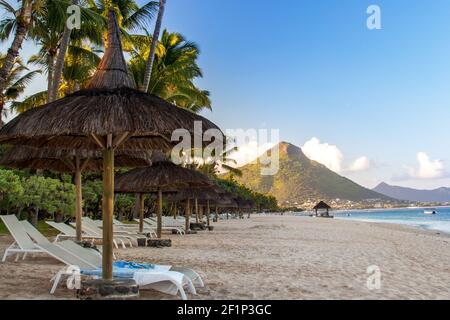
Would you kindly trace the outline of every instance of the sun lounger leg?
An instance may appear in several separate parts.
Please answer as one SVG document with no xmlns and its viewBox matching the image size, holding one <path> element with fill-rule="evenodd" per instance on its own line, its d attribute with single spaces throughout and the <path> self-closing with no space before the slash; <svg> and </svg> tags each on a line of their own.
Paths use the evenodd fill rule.
<svg viewBox="0 0 450 320">
<path fill-rule="evenodd" d="M 119 248 L 117 243 L 116 240 L 113 240 L 113 243 L 116 249 L 118 249 Z"/>
<path fill-rule="evenodd" d="M 15 241 L 14 243 L 9 246 L 5 251 L 2 259 L 2 262 L 5 262 L 8 255 L 9 255 L 10 249 L 14 248 L 16 243 Z"/>
<path fill-rule="evenodd" d="M 5 262 L 9 251 L 9 248 L 5 250 L 2 260 L 2 262 Z"/>
<path fill-rule="evenodd" d="M 188 299 L 184 290 L 182 286 L 178 286 L 178 290 L 179 289 L 182 300 L 188 300 Z"/>
<path fill-rule="evenodd" d="M 22 260 L 26 260 L 25 259 L 27 255 L 26 251 L 23 255 Z"/>
<path fill-rule="evenodd" d="M 17 262 L 19 260 L 20 256 L 20 255 L 18 252 L 16 255 L 15 262 Z"/>
</svg>

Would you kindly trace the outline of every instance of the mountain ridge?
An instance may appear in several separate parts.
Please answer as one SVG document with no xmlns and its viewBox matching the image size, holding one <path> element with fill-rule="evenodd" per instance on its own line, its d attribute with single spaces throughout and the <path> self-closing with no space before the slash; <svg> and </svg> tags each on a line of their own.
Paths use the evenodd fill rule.
<svg viewBox="0 0 450 320">
<path fill-rule="evenodd" d="M 352 201 L 361 201 L 374 200 L 389 201 L 393 199 L 369 189 L 359 185 L 351 180 L 332 171 L 325 166 L 315 161 L 308 158 L 299 147 L 285 141 L 278 143 L 279 155 L 279 170 L 274 176 L 262 176 L 260 173 L 262 167 L 260 157 L 255 161 L 239 168 L 242 172 L 242 177 L 236 177 L 237 181 L 256 191 L 271 194 L 276 197 L 280 204 L 292 204 L 296 203 L 300 204 L 309 201 L 315 201 L 322 200 L 331 201 L 337 199 Z M 269 154 L 274 151 L 275 147 L 269 150 Z"/>
<path fill-rule="evenodd" d="M 418 189 L 396 186 L 392 185 L 382 182 L 374 188 L 372 190 L 385 195 L 396 199 L 405 201 L 426 202 L 450 202 L 450 188 L 442 187 L 430 190 Z"/>
</svg>

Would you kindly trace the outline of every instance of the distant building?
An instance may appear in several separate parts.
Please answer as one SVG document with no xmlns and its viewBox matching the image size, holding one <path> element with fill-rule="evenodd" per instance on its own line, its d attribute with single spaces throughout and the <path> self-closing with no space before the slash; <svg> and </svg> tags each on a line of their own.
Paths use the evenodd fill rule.
<svg viewBox="0 0 450 320">
<path fill-rule="evenodd" d="M 320 217 L 331 217 L 329 213 L 329 212 L 331 209 L 331 207 L 323 201 L 321 201 L 313 207 L 313 209 L 315 212 L 315 216 Z"/>
</svg>

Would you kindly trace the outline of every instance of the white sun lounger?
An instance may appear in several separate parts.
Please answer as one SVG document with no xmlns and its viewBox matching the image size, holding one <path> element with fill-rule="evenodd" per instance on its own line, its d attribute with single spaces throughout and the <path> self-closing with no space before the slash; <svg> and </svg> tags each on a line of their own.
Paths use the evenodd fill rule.
<svg viewBox="0 0 450 320">
<path fill-rule="evenodd" d="M 189 277 L 180 272 L 172 270 L 170 266 L 155 265 L 155 269 L 149 270 L 135 271 L 132 279 L 134 279 L 141 289 L 154 289 L 169 294 L 175 295 L 179 292 L 183 300 L 188 300 L 184 288 L 186 285 L 190 293 L 196 294 L 195 288 Z M 69 240 L 57 243 L 59 247 L 83 262 L 84 264 L 90 266 L 86 269 L 99 269 L 102 263 L 100 254 L 92 249 L 84 248 Z M 62 276 L 67 274 L 66 269 L 57 272 L 59 273 L 54 278 L 55 282 L 53 286 L 55 290 Z"/>
<path fill-rule="evenodd" d="M 56 244 L 58 245 L 92 265 L 100 267 L 102 264 L 101 255 L 98 251 L 91 249 L 86 250 L 86 248 L 84 248 L 72 241 L 66 241 Z M 180 267 L 174 267 L 166 265 L 155 265 L 155 268 L 159 271 L 174 271 L 182 273 L 188 277 L 193 283 L 197 287 L 204 287 L 203 281 L 200 275 L 192 269 Z"/>
<path fill-rule="evenodd" d="M 136 245 L 138 239 L 148 239 L 146 238 L 148 237 L 143 234 L 138 233 L 137 231 L 124 229 L 122 228 L 116 228 L 114 224 L 114 236 L 120 238 L 128 239 L 129 243 L 130 241 L 130 246 L 132 246 L 131 240 L 135 241 Z M 89 229 L 93 232 L 97 233 L 102 234 L 102 229 L 96 223 L 96 222 L 88 217 L 83 217 L 83 223 L 86 224 Z"/>
<path fill-rule="evenodd" d="M 114 229 L 115 232 L 127 232 L 131 234 L 132 235 L 142 236 L 145 234 L 149 235 L 151 239 L 152 238 L 157 236 L 155 230 L 152 228 L 144 228 L 143 233 L 139 233 L 139 225 L 137 224 L 126 224 L 116 219 L 113 219 Z M 102 220 L 92 220 L 92 221 L 97 227 L 102 228 Z"/>
<path fill-rule="evenodd" d="M 8 215 L 4 216 L 0 216 L 3 222 L 8 229 L 14 240 L 13 244 L 10 245 L 5 251 L 1 262 L 5 262 L 8 255 L 16 253 L 16 261 L 18 261 L 20 254 L 24 254 L 23 255 L 22 259 L 24 259 L 28 253 L 41 253 L 43 252 L 30 238 L 20 222 L 15 215 Z"/>
<path fill-rule="evenodd" d="M 62 222 L 46 221 L 46 223 L 52 227 L 60 232 L 56 237 L 54 241 L 55 242 L 59 241 L 61 238 L 72 239 L 76 238 L 76 229 Z M 82 238 L 94 240 L 97 239 L 102 239 L 102 237 L 96 235 L 90 234 L 84 230 L 83 229 Z M 117 248 L 117 244 L 115 244 L 116 246 Z"/>
<path fill-rule="evenodd" d="M 134 236 L 125 232 L 120 232 L 114 231 L 114 235 L 113 239 L 121 242 L 123 248 L 127 248 L 124 241 L 128 242 L 129 246 L 133 247 L 132 239 L 133 240 L 137 243 L 137 237 Z M 103 236 L 103 232 L 102 229 L 97 226 L 91 219 L 87 217 L 83 217 L 83 225 L 86 230 L 91 234 L 101 237 Z M 145 236 L 140 236 L 143 237 Z"/>
<path fill-rule="evenodd" d="M 185 234 L 185 232 L 181 227 L 171 226 L 166 226 L 162 220 L 162 230 L 174 230 L 178 233 L 177 234 L 181 236 Z M 146 224 L 154 228 L 157 228 L 157 221 L 154 220 L 150 218 L 145 218 L 144 221 Z M 137 219 L 135 219 L 135 221 L 140 221 Z"/>
</svg>

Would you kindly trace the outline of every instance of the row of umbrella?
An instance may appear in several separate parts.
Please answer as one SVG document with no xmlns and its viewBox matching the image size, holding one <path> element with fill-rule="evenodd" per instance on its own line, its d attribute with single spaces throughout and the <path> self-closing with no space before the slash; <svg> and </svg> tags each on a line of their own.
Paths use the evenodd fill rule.
<svg viewBox="0 0 450 320">
<path fill-rule="evenodd" d="M 203 117 L 173 105 L 164 100 L 136 89 L 133 81 L 128 72 L 122 48 L 119 29 L 114 8 L 109 9 L 107 42 L 104 55 L 97 69 L 87 87 L 63 98 L 20 114 L 0 129 L 0 144 L 16 145 L 2 161 L 16 166 L 46 169 L 73 173 L 75 177 L 77 200 L 76 213 L 77 233 L 81 238 L 81 219 L 82 211 L 81 176 L 85 171 L 103 170 L 103 189 L 102 204 L 103 226 L 103 279 L 112 280 L 114 194 L 116 189 L 125 192 L 154 193 L 158 195 L 159 208 L 162 208 L 162 195 L 180 188 L 198 189 L 211 186 L 211 181 L 202 181 L 192 173 L 182 172 L 185 178 L 198 178 L 195 183 L 189 184 L 166 173 L 184 169 L 166 161 L 152 161 L 152 156 L 157 152 L 169 152 L 178 141 L 172 141 L 172 132 L 182 129 L 190 135 L 191 141 L 198 138 L 201 142 L 205 131 L 212 129 L 221 131 L 215 124 Z M 153 164 L 147 171 L 159 171 L 153 175 L 147 175 L 148 180 L 139 168 L 131 171 L 115 180 L 114 171 L 116 166 L 134 167 Z M 125 189 L 126 176 L 135 177 L 134 186 L 129 183 Z"/>
<path fill-rule="evenodd" d="M 189 229 L 191 202 L 195 203 L 196 218 L 199 218 L 199 203 L 207 208 L 207 225 L 210 226 L 210 205 L 215 204 L 217 214 L 219 207 L 228 208 L 251 209 L 252 203 L 235 196 L 216 185 L 201 173 L 175 165 L 167 159 L 162 154 L 143 151 L 118 151 L 115 156 L 116 167 L 139 167 L 117 177 L 115 181 L 115 193 L 131 193 L 140 195 L 140 216 L 139 231 L 143 233 L 144 203 L 144 194 L 156 194 L 158 203 L 157 218 L 157 235 L 161 238 L 161 225 L 163 194 L 167 196 L 167 201 L 174 203 L 185 203 L 186 230 Z M 74 174 L 76 194 L 76 212 L 75 216 L 77 241 L 82 241 L 82 194 L 81 177 L 84 172 L 99 171 L 102 167 L 101 153 L 97 151 L 75 150 L 40 149 L 24 146 L 15 146 L 0 159 L 0 165 L 15 168 L 27 168 L 49 170 L 57 172 Z"/>
</svg>

